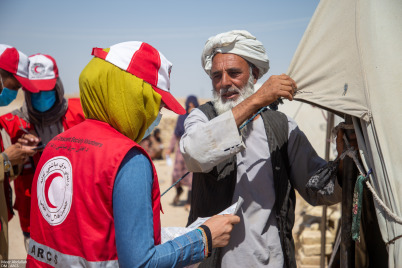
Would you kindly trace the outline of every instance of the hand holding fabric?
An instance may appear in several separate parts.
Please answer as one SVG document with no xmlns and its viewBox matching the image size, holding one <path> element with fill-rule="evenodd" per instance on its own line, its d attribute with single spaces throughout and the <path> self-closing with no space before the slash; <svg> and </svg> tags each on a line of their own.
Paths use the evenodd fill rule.
<svg viewBox="0 0 402 268">
<path fill-rule="evenodd" d="M 285 74 L 279 75 L 272 75 L 260 88 L 255 94 L 255 99 L 260 101 L 261 103 L 258 105 L 260 108 L 268 105 L 275 101 L 279 98 L 285 98 L 289 100 L 293 100 L 293 96 L 297 87 L 295 81 L 289 76 Z"/>
</svg>

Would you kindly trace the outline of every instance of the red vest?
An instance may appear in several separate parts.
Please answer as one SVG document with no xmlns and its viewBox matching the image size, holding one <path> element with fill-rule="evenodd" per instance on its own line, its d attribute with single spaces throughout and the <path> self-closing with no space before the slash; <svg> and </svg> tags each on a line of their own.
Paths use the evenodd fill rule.
<svg viewBox="0 0 402 268">
<path fill-rule="evenodd" d="M 14 182 L 16 197 L 14 207 L 18 211 L 21 227 L 23 231 L 29 233 L 30 231 L 30 210 L 31 190 L 31 186 L 34 174 L 34 170 L 29 162 L 25 163 L 22 175 L 18 176 Z M 0 117 L 0 124 L 10 137 L 12 143 L 15 144 L 24 133 L 20 128 L 21 126 L 29 131 L 34 130 L 34 125 L 27 122 L 18 116 L 9 113 Z M 66 130 L 85 120 L 79 98 L 72 98 L 68 100 L 68 108 L 65 115 L 61 118 L 64 130 Z M 9 182 L 7 178 L 5 181 L 5 191 L 7 199 L 10 199 L 9 186 Z M 39 152 L 33 158 L 36 166 L 40 157 Z M 12 209 L 8 203 L 9 219 L 11 219 L 12 215 Z"/>
<path fill-rule="evenodd" d="M 94 120 L 86 121 L 55 137 L 48 145 L 44 151 L 37 167 L 32 187 L 31 218 L 31 239 L 28 252 L 28 260 L 27 267 L 43 267 L 59 265 L 63 267 L 70 267 L 78 263 L 85 267 L 113 267 L 118 266 L 112 201 L 114 181 L 122 160 L 130 149 L 135 147 L 148 157 L 152 165 L 153 171 L 152 204 L 153 212 L 154 244 L 160 244 L 160 210 L 161 210 L 159 185 L 155 168 L 148 154 L 136 143 L 120 133 L 106 123 Z"/>
</svg>

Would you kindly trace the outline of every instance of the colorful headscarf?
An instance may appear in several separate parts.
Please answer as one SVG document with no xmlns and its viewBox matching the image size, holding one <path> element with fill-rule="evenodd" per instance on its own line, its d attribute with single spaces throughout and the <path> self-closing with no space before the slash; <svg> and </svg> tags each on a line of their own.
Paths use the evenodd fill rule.
<svg viewBox="0 0 402 268">
<path fill-rule="evenodd" d="M 83 110 L 86 118 L 99 120 L 109 124 L 118 131 L 136 142 L 140 142 L 146 130 L 156 118 L 160 109 L 161 97 L 147 82 L 121 69 L 110 63 L 98 58 L 93 58 L 82 71 L 79 79 L 80 95 Z"/>
</svg>

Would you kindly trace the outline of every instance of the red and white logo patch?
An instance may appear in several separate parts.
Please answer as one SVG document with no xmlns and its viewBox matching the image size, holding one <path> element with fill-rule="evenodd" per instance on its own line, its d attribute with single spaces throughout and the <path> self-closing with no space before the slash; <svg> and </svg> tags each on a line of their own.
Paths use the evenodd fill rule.
<svg viewBox="0 0 402 268">
<path fill-rule="evenodd" d="M 73 187 L 72 186 L 72 167 L 68 158 L 61 156 L 57 156 L 47 161 L 43 166 L 39 174 L 37 185 L 37 194 L 39 210 L 46 221 L 51 225 L 59 225 L 65 220 L 71 208 L 72 202 Z"/>
</svg>

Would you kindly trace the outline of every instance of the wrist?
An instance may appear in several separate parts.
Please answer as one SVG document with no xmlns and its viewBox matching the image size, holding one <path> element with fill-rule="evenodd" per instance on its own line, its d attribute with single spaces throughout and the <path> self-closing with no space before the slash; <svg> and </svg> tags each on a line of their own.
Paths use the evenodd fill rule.
<svg viewBox="0 0 402 268">
<path fill-rule="evenodd" d="M 4 166 L 4 172 L 10 172 L 11 168 L 12 170 L 12 165 L 7 154 L 4 152 L 1 153 L 1 154 L 3 157 L 3 163 L 2 163 Z"/>
<path fill-rule="evenodd" d="M 204 233 L 203 229 L 198 227 L 196 230 L 199 234 L 200 234 L 203 246 L 203 247 L 202 251 L 204 255 L 204 259 L 207 258 L 207 248 L 206 235 Z"/>
<path fill-rule="evenodd" d="M 206 247 L 205 254 L 208 256 L 206 257 L 210 257 L 212 253 L 212 237 L 211 232 L 208 226 L 204 225 L 199 226 L 199 228 L 203 231 L 203 235 L 205 235 L 206 241 Z"/>
</svg>

